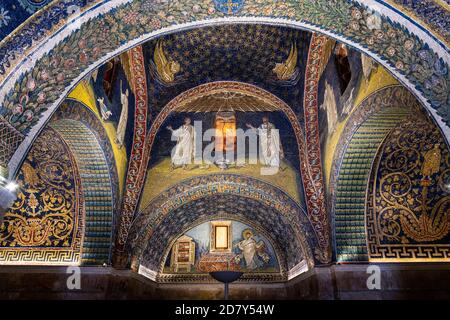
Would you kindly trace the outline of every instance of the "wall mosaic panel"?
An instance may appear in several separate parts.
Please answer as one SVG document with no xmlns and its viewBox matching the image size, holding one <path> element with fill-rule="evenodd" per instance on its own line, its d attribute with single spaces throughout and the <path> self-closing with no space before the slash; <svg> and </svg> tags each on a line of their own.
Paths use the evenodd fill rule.
<svg viewBox="0 0 450 320">
<path fill-rule="evenodd" d="M 373 160 L 380 145 L 388 132 L 399 123 L 404 116 L 409 113 L 407 109 L 393 108 L 386 108 L 381 111 L 371 116 L 357 129 L 346 149 L 339 172 L 339 177 L 337 183 L 334 226 L 336 247 L 336 261 L 367 261 L 367 254 L 365 224 L 365 198 L 368 181 L 372 166 Z"/>
<path fill-rule="evenodd" d="M 450 257 L 450 224 L 449 220 L 450 208 L 450 152 L 439 130 L 425 117 L 416 117 L 408 118 L 396 128 L 390 132 L 378 154 L 374 164 L 374 168 L 369 185 L 366 210 L 368 251 L 370 261 L 448 261 Z"/>
<path fill-rule="evenodd" d="M 19 186 L 18 198 L 13 205 L 5 215 L 3 224 L 0 228 L 0 264 L 69 264 L 78 263 L 80 259 L 84 222 L 83 192 L 77 166 L 68 146 L 59 134 L 51 128 L 46 128 L 36 140 L 20 170 L 16 180 Z"/>
<path fill-rule="evenodd" d="M 397 108 L 400 106 L 406 108 L 415 113 L 419 113 L 420 106 L 417 100 L 408 90 L 401 86 L 397 85 L 381 89 L 373 93 L 363 100 L 359 105 L 354 107 L 355 111 L 352 113 L 347 121 L 343 131 L 340 136 L 334 153 L 330 178 L 328 204 L 329 212 L 335 215 L 330 217 L 334 232 L 335 247 L 340 240 L 343 246 L 348 241 L 355 238 L 358 243 L 364 243 L 361 232 L 358 232 L 359 235 L 352 235 L 351 227 L 346 235 L 339 234 L 336 228 L 336 217 L 337 185 L 342 163 L 348 147 L 351 142 L 353 137 L 359 128 L 370 117 L 382 111 L 388 112 L 388 108 Z M 364 255 L 357 259 L 355 252 L 349 255 L 344 259 L 357 260 L 366 260 L 366 251 L 365 246 L 359 245 Z M 363 216 L 364 212 L 360 210 L 360 215 L 353 217 L 360 222 L 364 220 Z M 370 168 L 364 171 L 364 175 L 366 180 L 369 173 Z M 359 187 L 366 190 L 366 184 Z M 345 225 L 341 225 L 341 229 L 346 230 Z M 344 258 L 342 255 L 338 260 Z M 358 200 L 364 202 L 364 199 Z M 372 147 L 377 148 L 374 144 Z M 337 238 L 341 238 L 338 242 Z"/>
<path fill-rule="evenodd" d="M 44 56 L 39 56 L 33 69 L 20 77 L 16 74 L 1 91 L 6 94 L 1 113 L 18 131 L 36 133 L 37 128 L 33 129 L 42 115 L 49 116 L 56 107 L 60 95 L 82 72 L 87 73 L 91 67 L 109 52 L 118 52 L 118 48 L 143 35 L 163 28 L 183 23 L 191 23 L 214 18 L 224 18 L 226 14 L 215 8 L 213 2 L 203 6 L 193 3 L 177 1 L 168 6 L 150 1 L 135 1 L 130 3 L 122 4 L 118 2 L 107 4 L 103 10 L 107 11 L 116 6 L 118 7 L 98 17 L 98 12 L 92 11 L 91 18 L 81 24 L 81 28 L 74 31 L 61 42 L 49 45 Z M 361 50 L 368 52 L 391 70 L 414 90 L 434 114 L 437 120 L 442 119 L 448 122 L 448 59 L 442 58 L 447 52 L 426 35 L 417 33 L 417 26 L 405 27 L 405 22 L 388 10 L 375 11 L 363 4 L 355 1 L 306 1 L 270 2 L 246 1 L 244 6 L 233 14 L 238 16 L 273 19 L 282 19 L 287 24 L 291 23 L 325 32 L 343 41 L 358 44 Z M 50 86 L 56 88 L 52 93 L 43 97 L 42 92 Z M 52 65 L 52 75 L 48 77 L 47 65 Z M 439 123 L 447 133 L 448 129 L 443 123 Z M 12 91 L 15 82 L 16 86 Z"/>
</svg>

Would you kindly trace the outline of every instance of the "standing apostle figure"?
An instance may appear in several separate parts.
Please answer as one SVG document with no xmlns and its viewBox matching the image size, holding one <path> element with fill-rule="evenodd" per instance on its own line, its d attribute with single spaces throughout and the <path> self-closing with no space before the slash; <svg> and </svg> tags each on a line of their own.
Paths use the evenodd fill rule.
<svg viewBox="0 0 450 320">
<path fill-rule="evenodd" d="M 195 132 L 194 128 L 191 124 L 191 118 L 186 117 L 182 126 L 175 130 L 170 126 L 166 128 L 172 132 L 172 141 L 177 141 L 176 146 L 172 150 L 171 158 L 172 160 L 171 170 L 172 170 L 180 166 L 187 170 L 187 165 L 191 163 L 195 153 Z"/>
<path fill-rule="evenodd" d="M 116 133 L 116 142 L 119 146 L 120 149 L 124 144 L 126 129 L 128 118 L 128 104 L 129 92 L 127 88 L 124 93 L 122 90 L 122 80 L 120 85 L 121 89 L 121 101 L 122 109 L 119 120 Z"/>
<path fill-rule="evenodd" d="M 258 127 L 258 132 L 260 143 L 260 154 L 263 165 L 273 167 L 280 167 L 280 159 L 283 159 L 284 156 L 279 134 L 279 131 L 275 127 L 269 120 L 267 116 L 264 116 L 262 119 L 263 123 Z M 255 127 L 250 124 L 246 124 L 248 128 L 255 129 Z"/>
</svg>

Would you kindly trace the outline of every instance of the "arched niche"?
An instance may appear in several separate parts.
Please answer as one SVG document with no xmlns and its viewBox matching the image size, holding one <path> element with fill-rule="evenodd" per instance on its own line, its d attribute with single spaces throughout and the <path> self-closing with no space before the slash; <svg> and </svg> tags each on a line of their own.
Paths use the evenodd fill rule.
<svg viewBox="0 0 450 320">
<path fill-rule="evenodd" d="M 253 222 L 237 214 L 222 212 L 208 217 L 204 217 L 197 220 L 180 234 L 172 239 L 164 252 L 164 256 L 156 278 L 156 282 L 177 282 L 211 282 L 208 272 L 224 266 L 223 261 L 227 261 L 228 268 L 245 272 L 242 281 L 271 282 L 286 281 L 288 277 L 286 266 L 286 252 L 274 238 L 273 234 L 262 228 Z M 190 262 L 186 269 L 179 270 L 176 265 L 175 244 L 184 238 L 194 244 L 191 249 L 195 249 L 194 254 L 190 253 L 194 259 Z M 229 228 L 231 249 L 216 253 L 212 248 L 212 239 L 214 235 L 212 229 L 216 226 L 225 226 Z M 251 237 L 261 250 L 255 252 L 253 270 L 246 266 L 253 261 L 247 261 L 238 247 L 238 243 L 245 239 L 243 233 L 251 230 Z M 214 257 L 223 258 L 219 265 L 214 264 Z M 307 271 L 307 266 L 302 271 Z"/>
<path fill-rule="evenodd" d="M 448 227 L 445 216 L 450 204 L 448 184 L 448 148 L 440 131 L 427 115 L 423 113 L 415 99 L 405 88 L 398 86 L 390 86 L 375 92 L 362 101 L 350 118 L 341 136 L 334 156 L 330 190 L 330 209 L 333 226 L 335 254 L 337 262 L 413 262 L 448 261 Z"/>
<path fill-rule="evenodd" d="M 313 228 L 304 210 L 283 191 L 263 181 L 245 176 L 232 174 L 211 174 L 186 180 L 168 189 L 150 203 L 145 210 L 140 213 L 133 222 L 126 245 L 127 250 L 131 256 L 132 269 L 137 269 L 143 256 L 152 258 L 145 260 L 147 268 L 157 271 L 165 249 L 170 241 L 198 219 L 211 217 L 219 212 L 252 222 L 265 230 L 277 230 L 275 240 L 286 254 L 286 264 L 287 270 L 294 268 L 302 259 L 299 255 L 303 254 L 309 266 L 313 265 L 315 260 L 314 256 L 318 247 L 318 241 Z M 169 232 L 170 228 L 177 229 Z"/>
<path fill-rule="evenodd" d="M 406 115 L 413 112 L 420 112 L 420 105 L 412 94 L 400 84 L 383 88 L 369 95 L 359 105 L 355 106 L 355 110 L 347 121 L 340 137 L 334 154 L 330 179 L 328 206 L 332 225 L 335 254 L 338 261 L 367 261 L 367 254 L 364 227 L 364 213 L 365 193 L 373 159 L 386 134 Z M 364 145 L 365 149 L 363 153 L 357 151 L 364 139 L 371 139 L 370 143 Z M 360 204 L 357 210 L 351 207 L 356 205 L 345 200 L 354 199 Z M 384 127 L 377 128 L 375 124 L 378 120 Z M 359 231 L 356 237 L 354 228 L 356 224 Z M 367 134 L 371 129 L 374 134 Z M 354 159 L 367 156 L 363 159 Z"/>
</svg>

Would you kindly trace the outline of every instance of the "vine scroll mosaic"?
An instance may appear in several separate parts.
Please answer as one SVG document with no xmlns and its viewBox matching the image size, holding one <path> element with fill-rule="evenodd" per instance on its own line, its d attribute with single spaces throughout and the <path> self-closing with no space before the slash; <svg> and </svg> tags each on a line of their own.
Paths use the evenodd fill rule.
<svg viewBox="0 0 450 320">
<path fill-rule="evenodd" d="M 26 264 L 77 263 L 80 258 L 84 216 L 83 197 L 81 190 L 81 184 L 76 164 L 67 145 L 55 130 L 47 127 L 36 141 L 22 166 L 17 178 L 19 186 L 18 198 L 13 205 L 5 215 L 3 224 L 0 228 L 0 264 Z"/>
</svg>

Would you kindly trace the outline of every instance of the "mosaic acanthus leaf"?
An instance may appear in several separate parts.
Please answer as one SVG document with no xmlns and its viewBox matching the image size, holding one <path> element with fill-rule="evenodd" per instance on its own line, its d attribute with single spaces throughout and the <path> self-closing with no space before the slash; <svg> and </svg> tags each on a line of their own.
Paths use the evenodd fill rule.
<svg viewBox="0 0 450 320">
<path fill-rule="evenodd" d="M 22 166 L 17 178 L 20 190 L 17 200 L 5 215 L 3 224 L 0 228 L 0 261 L 8 261 L 13 252 L 27 247 L 30 253 L 35 251 L 34 262 L 45 259 L 46 252 L 52 252 L 57 255 L 59 249 L 66 249 L 68 252 L 60 251 L 61 256 L 68 254 L 72 256 L 69 260 L 75 260 L 79 252 L 79 246 L 81 239 L 81 225 L 82 209 L 80 205 L 82 198 L 79 183 L 76 178 L 78 174 L 75 163 L 66 144 L 53 129 L 46 129 L 36 141 Z M 27 258 L 18 257 L 19 262 Z"/>
</svg>

